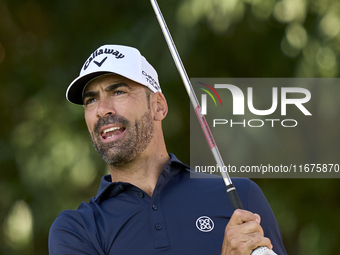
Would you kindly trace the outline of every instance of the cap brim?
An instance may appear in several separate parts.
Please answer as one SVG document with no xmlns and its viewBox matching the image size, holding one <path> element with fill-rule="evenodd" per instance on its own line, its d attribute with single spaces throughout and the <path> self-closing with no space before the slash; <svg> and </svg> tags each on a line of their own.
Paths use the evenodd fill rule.
<svg viewBox="0 0 340 255">
<path fill-rule="evenodd" d="M 76 78 L 69 86 L 66 92 L 66 96 L 67 100 L 74 104 L 83 105 L 83 100 L 82 96 L 83 90 L 86 84 L 91 80 L 98 76 L 109 73 L 111 73 L 106 71 L 102 71 L 100 72 L 94 72 L 81 77 Z"/>
</svg>

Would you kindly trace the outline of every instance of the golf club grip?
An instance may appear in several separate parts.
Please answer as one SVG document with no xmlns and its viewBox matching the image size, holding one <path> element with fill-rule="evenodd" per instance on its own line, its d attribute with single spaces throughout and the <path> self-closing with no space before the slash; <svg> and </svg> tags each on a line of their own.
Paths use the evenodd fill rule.
<svg viewBox="0 0 340 255">
<path fill-rule="evenodd" d="M 239 209 L 244 209 L 241 201 L 239 197 L 236 189 L 233 184 L 229 184 L 231 185 L 226 186 L 226 190 L 229 197 L 229 199 L 234 209 L 234 210 Z M 276 255 L 276 253 L 266 247 L 258 247 L 250 254 L 253 255 Z"/>
<path fill-rule="evenodd" d="M 229 197 L 229 198 L 234 210 L 239 209 L 244 209 L 241 201 L 238 194 L 236 189 L 234 185 L 233 184 L 229 184 L 231 185 L 226 186 L 226 190 Z"/>
<path fill-rule="evenodd" d="M 259 247 L 254 250 L 253 251 L 251 254 L 252 255 L 278 255 L 275 252 L 266 247 Z"/>
</svg>

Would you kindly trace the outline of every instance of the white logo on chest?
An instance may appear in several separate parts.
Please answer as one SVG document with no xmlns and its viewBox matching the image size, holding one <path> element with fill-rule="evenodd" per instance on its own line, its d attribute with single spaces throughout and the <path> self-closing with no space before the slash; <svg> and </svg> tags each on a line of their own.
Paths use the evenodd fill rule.
<svg viewBox="0 0 340 255">
<path fill-rule="evenodd" d="M 196 226 L 198 229 L 199 230 L 203 232 L 209 232 L 213 230 L 214 226 L 214 222 L 209 217 L 205 216 L 202 216 L 198 218 L 196 222 Z"/>
</svg>

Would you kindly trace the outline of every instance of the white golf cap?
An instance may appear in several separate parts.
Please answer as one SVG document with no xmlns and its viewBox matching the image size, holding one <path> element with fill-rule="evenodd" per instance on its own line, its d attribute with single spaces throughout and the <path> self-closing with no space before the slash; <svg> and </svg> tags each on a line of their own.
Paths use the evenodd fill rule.
<svg viewBox="0 0 340 255">
<path fill-rule="evenodd" d="M 79 75 L 69 86 L 66 92 L 66 98 L 73 103 L 83 105 L 83 91 L 87 83 L 98 76 L 109 73 L 112 73 L 120 75 L 138 83 L 148 87 L 152 91 L 156 93 L 161 91 L 156 70 L 152 67 L 136 48 L 118 45 L 104 45 L 95 50 L 84 63 Z"/>
</svg>

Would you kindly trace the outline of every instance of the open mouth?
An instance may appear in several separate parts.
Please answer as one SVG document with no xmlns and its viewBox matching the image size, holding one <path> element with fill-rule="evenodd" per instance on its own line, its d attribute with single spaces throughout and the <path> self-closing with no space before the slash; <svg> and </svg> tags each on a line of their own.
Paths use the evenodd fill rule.
<svg viewBox="0 0 340 255">
<path fill-rule="evenodd" d="M 101 136 L 103 140 L 110 140 L 120 135 L 125 131 L 125 127 L 110 127 L 105 129 L 101 132 Z"/>
</svg>

